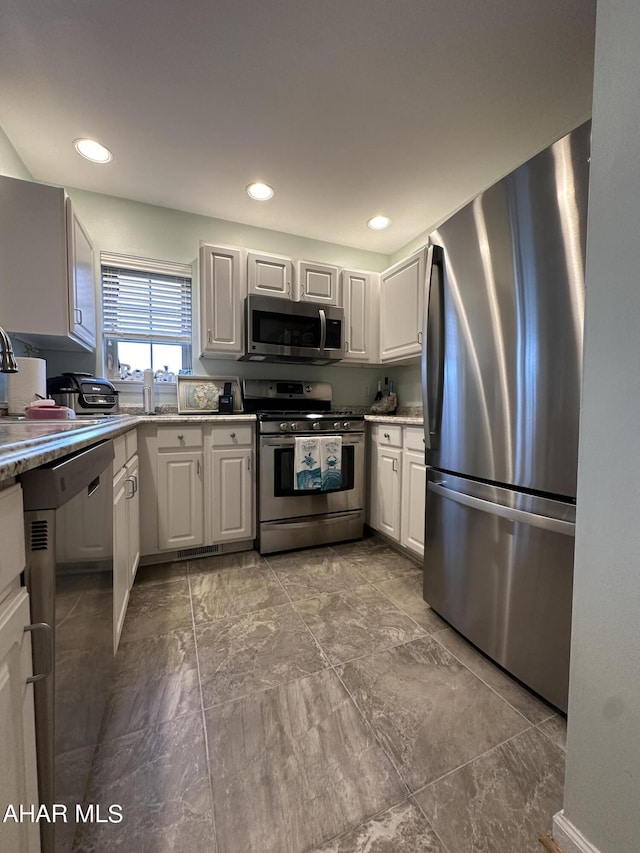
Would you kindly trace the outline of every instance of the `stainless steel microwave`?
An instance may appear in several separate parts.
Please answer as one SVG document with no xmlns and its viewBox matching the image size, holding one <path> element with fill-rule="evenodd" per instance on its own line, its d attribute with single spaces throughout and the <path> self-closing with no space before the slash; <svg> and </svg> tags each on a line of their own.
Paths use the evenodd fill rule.
<svg viewBox="0 0 640 853">
<path fill-rule="evenodd" d="M 246 299 L 245 326 L 245 354 L 242 360 L 272 362 L 296 362 L 322 365 L 338 361 L 344 357 L 344 309 L 336 307 L 320 305 L 308 302 L 296 302 L 282 298 L 250 294 Z"/>
</svg>

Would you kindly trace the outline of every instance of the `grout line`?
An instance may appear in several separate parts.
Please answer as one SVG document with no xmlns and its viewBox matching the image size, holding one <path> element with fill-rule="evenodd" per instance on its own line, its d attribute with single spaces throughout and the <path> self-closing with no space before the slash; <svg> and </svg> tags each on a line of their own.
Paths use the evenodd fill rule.
<svg viewBox="0 0 640 853">
<path fill-rule="evenodd" d="M 428 825 L 442 846 L 444 853 L 449 853 L 449 849 L 440 835 L 435 828 L 432 822 L 429 818 L 419 802 L 415 798 L 414 794 L 412 794 L 409 799 L 413 802 L 416 807 L 426 820 Z"/>
<path fill-rule="evenodd" d="M 212 826 L 213 853 L 217 853 L 218 849 L 217 830 L 217 824 L 215 816 L 215 811 L 213 791 L 212 772 L 211 759 L 209 747 L 204 704 L 198 646 L 193 598 L 191 586 L 190 565 L 190 561 L 187 561 L 187 577 L 192 618 L 192 631 L 193 635 L 196 659 L 196 665 L 200 698 L 200 709 L 204 740 L 206 765 L 209 784 Z"/>
</svg>

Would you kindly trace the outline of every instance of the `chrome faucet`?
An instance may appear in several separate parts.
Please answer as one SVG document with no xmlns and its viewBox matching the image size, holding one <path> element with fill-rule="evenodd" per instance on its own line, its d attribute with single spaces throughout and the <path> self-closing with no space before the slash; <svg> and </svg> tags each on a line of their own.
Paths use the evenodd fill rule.
<svg viewBox="0 0 640 853">
<path fill-rule="evenodd" d="M 0 351 L 1 355 L 0 368 L 0 372 L 5 373 L 15 373 L 19 370 L 17 362 L 8 336 L 2 327 L 0 327 Z"/>
</svg>

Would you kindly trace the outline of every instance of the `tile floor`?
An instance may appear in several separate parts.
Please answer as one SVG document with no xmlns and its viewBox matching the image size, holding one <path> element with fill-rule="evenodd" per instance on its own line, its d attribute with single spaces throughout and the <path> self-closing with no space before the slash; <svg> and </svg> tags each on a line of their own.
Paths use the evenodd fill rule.
<svg viewBox="0 0 640 853">
<path fill-rule="evenodd" d="M 156 853 L 328 853 L 542 853 L 539 836 L 549 832 L 552 815 L 562 807 L 565 723 L 561 716 L 490 663 L 448 627 L 422 600 L 420 568 L 376 539 L 263 558 L 254 551 L 142 569 L 132 594 L 116 665 L 116 677 L 93 766 L 87 802 L 123 805 L 124 822 L 80 827 L 74 850 Z"/>
</svg>

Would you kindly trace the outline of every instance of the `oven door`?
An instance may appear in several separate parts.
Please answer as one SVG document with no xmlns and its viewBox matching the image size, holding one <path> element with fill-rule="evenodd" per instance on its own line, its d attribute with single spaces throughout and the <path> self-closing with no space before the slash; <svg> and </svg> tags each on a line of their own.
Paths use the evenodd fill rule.
<svg viewBox="0 0 640 853">
<path fill-rule="evenodd" d="M 364 469 L 364 433 L 342 435 L 342 484 L 340 489 L 324 492 L 313 490 L 306 491 L 294 489 L 294 436 L 263 436 L 260 440 L 259 518 L 261 522 L 363 509 L 364 493 L 363 473 Z"/>
</svg>

